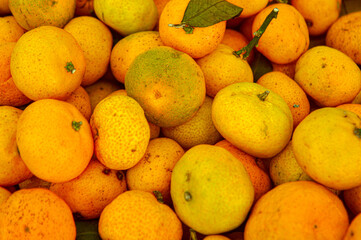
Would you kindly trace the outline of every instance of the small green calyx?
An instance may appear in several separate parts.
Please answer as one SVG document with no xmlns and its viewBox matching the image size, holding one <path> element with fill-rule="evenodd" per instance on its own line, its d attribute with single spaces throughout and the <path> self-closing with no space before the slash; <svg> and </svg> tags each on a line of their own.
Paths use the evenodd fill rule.
<svg viewBox="0 0 361 240">
<path fill-rule="evenodd" d="M 65 68 L 67 71 L 67 72 L 71 72 L 69 73 L 74 74 L 76 70 L 72 62 L 67 62 Z"/>
<path fill-rule="evenodd" d="M 260 94 L 257 94 L 257 96 L 261 101 L 265 101 L 265 100 L 269 94 L 270 92 L 271 91 L 267 90 L 266 91 Z"/>
<path fill-rule="evenodd" d="M 293 108 L 297 108 L 301 105 L 296 104 L 295 105 L 294 103 Z"/>
<path fill-rule="evenodd" d="M 72 121 L 72 127 L 75 131 L 79 131 L 82 124 L 82 121 L 76 122 L 77 121 Z"/>
<path fill-rule="evenodd" d="M 185 192 L 184 193 L 184 197 L 186 201 L 191 201 L 192 199 L 192 198 L 191 194 L 187 191 Z"/>
<path fill-rule="evenodd" d="M 164 200 L 162 195 L 160 191 L 153 191 L 153 193 L 155 196 L 158 202 L 163 203 L 164 203 Z"/>
<path fill-rule="evenodd" d="M 353 132 L 357 137 L 361 139 L 361 128 L 355 128 Z"/>
<path fill-rule="evenodd" d="M 197 236 L 196 231 L 190 228 L 189 230 L 190 232 L 190 240 L 197 240 Z"/>
</svg>

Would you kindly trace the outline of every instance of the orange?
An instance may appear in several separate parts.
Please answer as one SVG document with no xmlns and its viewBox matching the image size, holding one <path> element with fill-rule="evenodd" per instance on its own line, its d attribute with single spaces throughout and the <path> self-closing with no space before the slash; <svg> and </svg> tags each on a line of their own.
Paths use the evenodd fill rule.
<svg viewBox="0 0 361 240">
<path fill-rule="evenodd" d="M 285 74 L 292 79 L 294 79 L 295 73 L 295 68 L 297 60 L 293 62 L 286 64 L 282 64 L 272 63 L 271 62 L 273 71 L 277 71 L 281 72 Z"/>
<path fill-rule="evenodd" d="M 94 12 L 94 0 L 76 0 L 76 4 L 75 15 L 78 16 L 89 16 L 93 14 Z"/>
<path fill-rule="evenodd" d="M 243 10 L 240 16 L 242 18 L 247 18 L 258 13 L 260 11 L 266 7 L 269 1 L 267 0 L 255 0 L 251 1 L 245 0 L 229 0 L 229 2 L 233 4 L 242 8 L 243 8 Z"/>
<path fill-rule="evenodd" d="M 166 5 L 170 0 L 154 0 L 154 2 L 157 8 L 158 14 L 158 18 L 159 18 L 163 10 Z"/>
<path fill-rule="evenodd" d="M 194 116 L 190 120 L 183 124 L 173 127 L 166 128 L 162 128 L 161 130 L 164 136 L 171 138 L 178 142 L 183 148 L 188 149 L 194 146 L 201 144 L 214 144 L 222 139 L 222 137 L 215 127 L 212 120 L 212 107 L 213 99 L 207 96 L 204 101 L 204 102 L 200 108 Z"/>
<path fill-rule="evenodd" d="M 9 0 L 0 0 L 0 16 L 11 14 L 11 12 L 9 8 L 8 1 Z"/>
<path fill-rule="evenodd" d="M 18 122 L 17 128 L 16 140 L 21 157 L 31 172 L 37 177 L 50 182 L 61 182 L 68 181 L 80 175 L 82 171 L 86 168 L 93 154 L 93 140 L 89 123 L 76 107 L 66 102 L 50 99 L 39 100 L 27 106 L 21 115 Z"/>
<path fill-rule="evenodd" d="M 252 30 L 253 21 L 257 15 L 257 14 L 244 19 L 241 24 L 239 28 L 240 31 L 249 41 L 253 39 L 254 36 Z"/>
<path fill-rule="evenodd" d="M 341 10 L 341 6 L 342 0 L 291 0 L 291 3 L 302 15 L 304 17 L 307 24 L 310 35 L 314 36 L 319 35 L 326 33 L 329 28 L 338 18 Z"/>
<path fill-rule="evenodd" d="M 17 124 L 20 116 L 24 112 L 21 110 L 13 107 L 7 106 L 0 106 L 0 133 L 1 131 L 0 140 L 0 186 L 12 186 L 17 184 L 31 177 L 33 173 L 31 173 L 23 161 L 19 153 L 18 148 L 16 141 Z"/>
<path fill-rule="evenodd" d="M 360 36 L 361 32 L 360 19 L 361 21 L 361 11 L 357 11 L 352 13 L 347 14 L 341 17 L 335 22 L 331 26 L 327 32 L 325 41 L 327 46 L 340 50 L 351 58 L 352 58 L 355 63 L 361 64 L 361 55 L 360 53 L 361 49 L 360 44 L 361 40 Z"/>
<path fill-rule="evenodd" d="M 230 238 L 220 235 L 209 235 L 204 238 L 202 239 L 205 240 L 231 240 Z"/>
<path fill-rule="evenodd" d="M 65 26 L 65 24 L 73 18 L 75 11 L 76 1 L 72 0 L 54 1 L 30 0 L 9 0 L 9 7 L 13 16 L 20 25 L 27 30 L 30 30 L 40 26 L 53 26 L 61 28 Z"/>
<path fill-rule="evenodd" d="M 274 8 L 278 8 L 279 11 L 276 19 L 273 19 L 260 39 L 256 49 L 272 62 L 280 64 L 285 64 L 290 63 L 296 60 L 308 49 L 310 40 L 307 25 L 302 15 L 292 5 L 281 3 L 276 4 L 272 4 L 265 8 L 257 14 L 253 22 L 252 29 L 253 34 L 259 29 L 268 15 Z"/>
<path fill-rule="evenodd" d="M 83 52 L 79 45 L 71 34 L 60 28 L 49 26 L 42 26 L 27 32 L 19 39 L 12 53 L 10 66 L 13 79 L 16 86 L 29 98 L 33 100 L 37 100 L 46 98 L 65 99 L 80 85 L 85 71 L 85 60 Z"/>
<path fill-rule="evenodd" d="M 230 47 L 223 44 L 219 44 L 217 48 L 211 53 L 203 57 L 196 60 L 197 63 L 200 67 L 204 75 L 205 79 L 206 87 L 206 91 L 207 95 L 211 97 L 215 97 L 218 92 L 225 87 L 229 85 L 234 83 L 245 82 L 253 82 L 253 73 L 251 68 L 247 61 L 241 58 L 236 57 L 233 53 L 235 51 Z"/>
<path fill-rule="evenodd" d="M 142 31 L 135 33 L 131 34 L 123 38 L 115 44 L 111 52 L 110 62 L 111 70 L 114 76 L 119 82 L 124 83 L 125 76 L 131 64 L 138 55 L 154 47 L 159 46 L 164 46 L 160 38 L 159 32 L 153 31 Z"/>
<path fill-rule="evenodd" d="M 90 120 L 95 146 L 95 153 L 98 160 L 108 168 L 119 170 L 125 170 L 130 168 L 137 164 L 141 159 L 146 151 L 147 146 L 150 138 L 150 130 L 142 108 L 133 98 L 121 95 L 114 95 L 105 98 L 96 106 Z"/>
<path fill-rule="evenodd" d="M 102 211 L 110 202 L 127 189 L 125 177 L 123 172 L 118 170 L 111 170 L 96 160 L 92 160 L 84 171 L 76 178 L 66 182 L 58 183 L 51 183 L 49 190 L 53 192 L 63 199 L 69 206 L 76 217 L 82 219 L 92 219 L 99 218 Z"/>
<path fill-rule="evenodd" d="M 343 239 L 344 240 L 360 240 L 361 238 L 361 230 L 360 232 L 361 226 L 361 214 L 359 214 L 353 219 L 347 230 L 346 234 Z"/>
<path fill-rule="evenodd" d="M 180 145 L 174 140 L 167 138 L 157 138 L 150 141 L 146 151 L 141 160 L 133 167 L 127 170 L 126 175 L 126 179 L 127 185 L 130 190 L 143 190 L 152 193 L 155 191 L 159 191 L 162 195 L 165 203 L 169 204 L 171 203 L 170 190 L 171 175 L 176 162 L 181 158 L 184 153 L 184 151 Z"/>
<path fill-rule="evenodd" d="M 15 106 L 21 106 L 26 104 L 32 101 L 24 95 L 16 86 L 11 75 L 10 67 L 11 55 L 14 48 L 16 44 L 15 42 L 2 42 L 0 45 L 0 105 Z"/>
<path fill-rule="evenodd" d="M 8 199 L 11 194 L 11 192 L 4 188 L 0 186 L 0 206 Z"/>
<path fill-rule="evenodd" d="M 314 99 L 317 105 L 325 107 L 333 107 L 342 104 L 351 102 L 361 90 L 361 72 L 357 65 L 350 57 L 338 50 L 327 46 L 317 46 L 312 48 L 305 53 L 297 60 L 294 79 L 306 93 L 309 96 Z"/>
<path fill-rule="evenodd" d="M 187 7 L 190 0 L 170 0 L 164 8 L 159 20 L 159 31 L 161 39 L 165 45 L 188 54 L 189 55 L 194 58 L 198 58 L 203 57 L 211 52 L 217 48 L 218 44 L 222 41 L 223 37 L 226 27 L 226 21 L 223 21 L 208 27 L 202 27 L 194 29 L 192 34 L 188 34 L 181 28 L 169 27 L 169 24 L 180 24 L 183 18 L 184 13 Z"/>
<path fill-rule="evenodd" d="M 254 189 L 249 176 L 242 163 L 228 151 L 220 147 L 206 144 L 200 144 L 188 150 L 176 164 L 173 170 L 171 180 L 171 195 L 175 211 L 182 222 L 197 232 L 206 235 L 223 233 L 234 229 L 240 226 L 246 218 L 254 200 Z"/>
<path fill-rule="evenodd" d="M 222 40 L 221 43 L 229 46 L 236 51 L 237 51 L 249 44 L 249 40 L 241 33 L 235 30 L 231 29 L 226 29 Z M 247 59 L 248 63 L 252 62 L 252 61 L 254 57 L 254 52 L 252 49 Z M 243 52 L 242 56 L 244 54 Z"/>
<path fill-rule="evenodd" d="M 342 191 L 345 204 L 350 210 L 354 215 L 359 215 L 357 214 L 361 213 L 361 185 L 347 190 Z"/>
<path fill-rule="evenodd" d="M 341 200 L 333 193 L 321 185 L 310 181 L 296 181 L 282 184 L 272 189 L 256 202 L 247 222 L 245 227 L 244 240 L 263 239 L 271 240 L 276 239 L 302 239 L 306 240 L 317 239 L 338 240 L 342 238 L 346 232 L 349 222 L 347 212 Z"/>
<path fill-rule="evenodd" d="M 84 87 L 89 96 L 91 105 L 92 112 L 98 103 L 113 92 L 120 89 L 121 85 L 113 79 L 105 78 L 105 77 L 88 86 Z"/>
<path fill-rule="evenodd" d="M 293 120 L 291 112 L 285 100 L 279 95 L 257 83 L 242 82 L 232 84 L 219 91 L 214 99 L 212 106 L 212 116 L 213 122 L 216 128 L 224 138 L 241 150 L 255 157 L 262 158 L 269 158 L 274 156 L 280 152 L 287 144 L 291 137 L 293 129 Z"/>
<path fill-rule="evenodd" d="M 32 177 L 18 184 L 18 185 L 20 189 L 35 188 L 44 188 L 49 189 L 51 183 L 44 180 L 40 179 L 35 176 L 32 176 Z"/>
<path fill-rule="evenodd" d="M 90 117 L 92 113 L 91 104 L 89 95 L 85 90 L 83 87 L 79 86 L 75 91 L 71 93 L 70 97 L 68 97 L 65 101 L 72 104 L 73 105 L 79 110 L 88 121 L 90 120 Z"/>
<path fill-rule="evenodd" d="M 337 108 L 339 108 L 350 111 L 356 113 L 360 118 L 361 116 L 361 104 L 351 103 L 345 103 L 347 104 L 342 104 L 337 106 Z"/>
<path fill-rule="evenodd" d="M 159 46 L 151 49 L 139 55 L 130 66 L 125 79 L 125 88 L 128 95 L 136 100 L 142 107 L 148 120 L 152 123 L 161 127 L 173 127 L 184 123 L 192 118 L 203 103 L 206 93 L 204 78 L 203 72 L 194 59 L 187 54 L 166 46 Z"/>
<path fill-rule="evenodd" d="M 106 72 L 108 68 L 113 42 L 113 38 L 111 33 L 107 26 L 99 20 L 93 17 L 87 16 L 82 16 L 73 19 L 68 23 L 64 26 L 64 30 L 70 33 L 76 40 L 79 44 L 84 54 L 86 65 L 85 73 L 81 84 L 84 86 L 90 85 L 100 79 Z"/>
<path fill-rule="evenodd" d="M 300 167 L 314 180 L 328 187 L 338 190 L 346 190 L 361 185 L 361 167 L 358 163 L 360 154 L 361 144 L 361 118 L 356 114 L 352 112 L 338 108 L 325 107 L 313 111 L 298 125 L 293 134 L 292 143 L 293 152 Z"/>
<path fill-rule="evenodd" d="M 280 95 L 286 102 L 291 111 L 293 119 L 293 127 L 295 127 L 309 114 L 310 110 L 310 104 L 306 94 L 300 86 L 292 79 L 283 73 L 281 72 L 274 71 L 265 74 L 257 80 L 257 83 L 267 88 Z"/>
<path fill-rule="evenodd" d="M 6 41 L 7 42 L 17 42 L 20 37 L 25 33 L 25 29 L 24 29 L 18 24 L 13 16 L 7 16 L 3 17 L 0 17 L 0 42 Z"/>
<path fill-rule="evenodd" d="M 0 210 L 0 233 L 1 239 L 22 239 L 26 240 L 57 239 L 76 239 L 76 229 L 74 220 L 69 206 L 59 197 L 47 189 L 36 188 L 34 189 L 24 189 L 16 191 L 9 197 Z"/>
<path fill-rule="evenodd" d="M 223 148 L 229 151 L 234 156 L 241 161 L 250 177 L 250 179 L 254 188 L 255 195 L 253 200 L 257 201 L 258 199 L 272 188 L 272 184 L 270 178 L 267 173 L 266 173 L 258 166 L 254 157 L 240 150 L 226 140 L 223 140 L 215 144 L 215 145 Z"/>
<path fill-rule="evenodd" d="M 101 214 L 99 221 L 99 234 L 102 239 L 126 240 L 131 239 L 164 240 L 182 240 L 182 224 L 173 210 L 166 205 L 158 202 L 154 195 L 148 192 L 137 190 L 131 190 L 121 194 L 107 206 L 105 208 Z"/>
</svg>

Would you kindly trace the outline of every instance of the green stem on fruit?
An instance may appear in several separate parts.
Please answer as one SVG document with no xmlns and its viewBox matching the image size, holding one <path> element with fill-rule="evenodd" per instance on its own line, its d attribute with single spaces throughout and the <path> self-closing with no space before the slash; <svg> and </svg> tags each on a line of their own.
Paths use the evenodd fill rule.
<svg viewBox="0 0 361 240">
<path fill-rule="evenodd" d="M 187 191 L 185 192 L 184 193 L 184 197 L 186 201 L 190 201 L 192 198 L 191 194 Z"/>
<path fill-rule="evenodd" d="M 76 70 L 72 62 L 67 62 L 65 68 L 68 72 L 71 72 L 71 74 L 74 74 Z"/>
<path fill-rule="evenodd" d="M 241 58 L 245 59 L 249 56 L 251 51 L 254 48 L 252 47 L 258 46 L 258 43 L 261 37 L 266 30 L 272 19 L 277 18 L 277 17 L 279 10 L 278 8 L 274 8 L 271 12 L 266 18 L 265 20 L 261 26 L 257 31 L 253 33 L 254 36 L 252 40 L 246 46 L 241 49 L 237 51 L 234 51 L 233 53 L 236 57 L 240 57 L 241 54 L 243 54 L 243 57 Z"/>
<path fill-rule="evenodd" d="M 163 203 L 164 203 L 163 197 L 160 191 L 153 191 L 153 193 L 155 196 L 158 202 Z"/>
<path fill-rule="evenodd" d="M 79 131 L 82 124 L 82 121 L 76 122 L 77 121 L 72 121 L 72 127 L 75 131 Z"/>
<path fill-rule="evenodd" d="M 361 128 L 357 128 L 355 127 L 354 131 L 353 131 L 355 135 L 359 138 L 361 138 Z"/>
<path fill-rule="evenodd" d="M 194 230 L 190 228 L 189 230 L 190 232 L 190 240 L 197 240 L 196 230 L 195 232 Z"/>
<path fill-rule="evenodd" d="M 271 91 L 267 90 L 266 91 L 260 94 L 257 94 L 257 96 L 261 101 L 265 101 L 265 100 L 269 94 L 270 92 Z"/>
</svg>

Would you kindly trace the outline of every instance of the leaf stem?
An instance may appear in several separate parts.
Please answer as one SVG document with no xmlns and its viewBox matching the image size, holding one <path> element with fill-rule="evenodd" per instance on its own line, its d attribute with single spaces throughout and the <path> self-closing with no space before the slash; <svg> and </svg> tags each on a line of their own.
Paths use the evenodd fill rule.
<svg viewBox="0 0 361 240">
<path fill-rule="evenodd" d="M 243 54 L 243 59 L 246 59 L 249 55 L 254 46 L 257 46 L 260 39 L 263 34 L 266 30 L 272 19 L 277 18 L 277 17 L 279 10 L 278 8 L 274 8 L 271 12 L 266 18 L 262 25 L 261 26 L 257 31 L 253 33 L 254 36 L 250 43 L 241 49 L 237 51 L 234 51 L 233 53 L 236 57 L 240 57 L 241 54 Z"/>
<path fill-rule="evenodd" d="M 153 193 L 157 199 L 158 202 L 163 203 L 164 203 L 163 197 L 160 191 L 153 191 Z"/>
<path fill-rule="evenodd" d="M 257 94 L 257 96 L 261 101 L 265 101 L 265 100 L 269 94 L 270 92 L 271 91 L 267 90 L 266 91 L 260 94 Z"/>
<path fill-rule="evenodd" d="M 196 230 L 195 232 L 194 230 L 190 228 L 189 230 L 190 232 L 190 240 L 197 240 Z"/>
</svg>

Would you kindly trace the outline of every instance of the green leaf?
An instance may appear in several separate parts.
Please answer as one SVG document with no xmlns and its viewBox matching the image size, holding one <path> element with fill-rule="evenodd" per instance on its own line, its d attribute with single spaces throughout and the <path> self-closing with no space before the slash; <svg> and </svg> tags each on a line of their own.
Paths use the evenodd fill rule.
<svg viewBox="0 0 361 240">
<path fill-rule="evenodd" d="M 183 16 L 183 18 L 180 24 L 169 24 L 170 27 L 182 28 L 188 33 L 192 33 L 194 27 L 206 27 L 211 26 L 220 22 L 228 20 L 239 16 L 244 8 L 239 7 L 224 0 L 190 0 Z"/>
<path fill-rule="evenodd" d="M 96 219 L 97 220 L 78 221 L 74 222 L 76 223 L 76 227 L 77 233 L 76 240 L 101 240 L 101 239 L 98 233 L 98 220 Z"/>
</svg>

